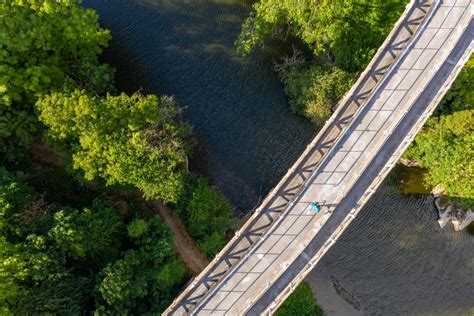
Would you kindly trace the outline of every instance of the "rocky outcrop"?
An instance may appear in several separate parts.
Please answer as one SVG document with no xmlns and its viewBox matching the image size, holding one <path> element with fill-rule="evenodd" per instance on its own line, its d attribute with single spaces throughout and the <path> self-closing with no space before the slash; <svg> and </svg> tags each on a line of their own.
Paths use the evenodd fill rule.
<svg viewBox="0 0 474 316">
<path fill-rule="evenodd" d="M 413 159 L 408 159 L 401 157 L 398 162 L 408 167 L 420 167 L 420 166 L 419 162 Z"/>
<path fill-rule="evenodd" d="M 451 221 L 454 227 L 455 231 L 460 231 L 467 227 L 474 219 L 474 213 L 472 209 L 466 209 L 462 207 L 447 203 L 446 199 L 442 196 L 436 194 L 434 202 L 438 211 L 439 217 L 438 222 L 441 228 L 443 228 Z"/>
</svg>

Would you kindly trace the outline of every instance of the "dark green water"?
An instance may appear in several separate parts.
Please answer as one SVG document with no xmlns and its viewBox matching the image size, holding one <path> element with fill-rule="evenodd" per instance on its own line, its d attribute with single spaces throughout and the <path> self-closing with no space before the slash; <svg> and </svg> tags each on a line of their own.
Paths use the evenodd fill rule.
<svg viewBox="0 0 474 316">
<path fill-rule="evenodd" d="M 117 68 L 117 78 L 120 89 L 131 92 L 141 88 L 146 92 L 173 95 L 181 106 L 185 107 L 184 116 L 192 125 L 200 143 L 192 160 L 192 168 L 206 174 L 232 204 L 244 213 L 258 204 L 259 200 L 272 188 L 300 154 L 315 132 L 311 124 L 289 112 L 281 84 L 272 69 L 272 60 L 286 49 L 280 44 L 267 45 L 263 52 L 246 59 L 236 58 L 233 43 L 243 20 L 250 10 L 249 1 L 227 0 L 88 0 L 84 4 L 97 9 L 102 25 L 110 29 L 113 37 L 110 47 L 105 53 L 104 60 Z M 435 314 L 456 315 L 474 312 L 471 298 L 474 291 L 474 250 L 473 237 L 466 232 L 454 233 L 450 227 L 440 230 L 436 222 L 436 215 L 431 198 L 425 195 L 405 195 L 396 190 L 400 180 L 393 173 L 323 260 L 322 264 L 360 303 L 364 312 L 376 315 L 431 315 Z M 328 311 L 338 311 L 337 306 L 321 305 Z M 317 291 L 319 284 L 313 284 Z"/>
</svg>

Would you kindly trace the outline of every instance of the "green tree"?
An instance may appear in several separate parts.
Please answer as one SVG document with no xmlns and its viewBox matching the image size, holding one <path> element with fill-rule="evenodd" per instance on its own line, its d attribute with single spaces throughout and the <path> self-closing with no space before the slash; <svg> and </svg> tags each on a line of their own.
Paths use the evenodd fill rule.
<svg viewBox="0 0 474 316">
<path fill-rule="evenodd" d="M 111 90 L 112 72 L 108 66 L 99 64 L 97 57 L 110 38 L 109 31 L 99 28 L 95 11 L 78 6 L 79 0 L 56 1 L 48 0 L 5 0 L 0 3 L 0 55 L 0 153 L 10 160 L 16 159 L 24 147 L 28 145 L 40 128 L 34 113 L 34 105 L 39 95 L 55 90 L 70 90 L 76 87 L 84 87 L 99 94 Z"/>
<path fill-rule="evenodd" d="M 310 287 L 307 283 L 301 283 L 279 308 L 274 315 L 279 316 L 292 316 L 296 315 L 301 316 L 322 316 L 325 314 L 323 312 L 316 303 L 316 302 Z"/>
<path fill-rule="evenodd" d="M 189 134 L 189 129 L 186 124 L 177 121 L 179 110 L 172 99 L 167 97 L 145 96 L 138 94 L 113 96 L 109 95 L 105 98 L 90 97 L 85 91 L 75 91 L 69 95 L 54 93 L 38 101 L 37 106 L 40 112 L 40 119 L 48 128 L 48 137 L 60 151 L 71 156 L 73 168 L 80 170 L 88 181 L 97 178 L 104 179 L 108 185 L 131 185 L 141 190 L 146 198 L 160 199 L 166 202 L 174 201 L 182 186 L 182 180 L 186 158 L 185 141 Z"/>
<path fill-rule="evenodd" d="M 427 170 L 424 179 L 428 187 L 441 187 L 449 197 L 451 201 L 468 207 L 474 207 L 474 170 L 472 162 L 474 158 L 474 95 L 473 89 L 474 83 L 474 57 L 471 57 L 463 68 L 450 89 L 438 107 L 436 112 L 428 121 L 404 154 L 405 158 L 416 160 Z"/>
<path fill-rule="evenodd" d="M 68 208 L 64 208 L 58 211 L 54 215 L 54 225 L 49 231 L 48 235 L 63 256 L 83 261 L 99 263 L 109 261 L 117 257 L 118 242 L 120 239 L 120 233 L 122 229 L 122 222 L 118 215 L 116 210 L 108 206 L 105 201 L 96 199 L 91 208 L 85 208 L 81 211 Z"/>
<path fill-rule="evenodd" d="M 41 234 L 32 233 L 30 228 L 25 228 L 19 216 L 29 209 L 30 201 L 35 201 L 35 191 L 26 184 L 24 175 L 0 169 L 0 222 L 2 226 L 0 233 L 0 310 L 3 315 L 34 315 L 38 314 L 79 315 L 91 313 L 95 308 L 105 313 L 147 313 L 158 314 L 168 305 L 183 282 L 186 272 L 185 266 L 177 259 L 173 246 L 173 235 L 155 216 L 150 219 L 138 218 L 132 221 L 127 227 L 128 237 L 120 232 L 124 231 L 123 221 L 105 200 L 96 199 L 91 206 L 80 211 L 67 207 L 58 207 L 51 210 L 51 225 Z"/>
<path fill-rule="evenodd" d="M 0 235 L 12 237 L 12 234 L 16 234 L 19 232 L 14 229 L 13 222 L 13 217 L 18 214 L 26 208 L 28 204 L 32 202 L 35 196 L 34 190 L 25 183 L 26 176 L 22 173 L 10 173 L 4 168 L 0 166 Z"/>
<path fill-rule="evenodd" d="M 455 198 L 462 204 L 470 207 L 474 207 L 474 170 L 472 162 L 474 161 L 474 110 L 465 110 L 446 115 L 431 118 L 416 138 L 414 142 L 404 155 L 405 157 L 418 161 L 422 167 L 426 168 L 425 180 L 429 186 L 434 187 L 440 185 L 448 196 Z"/>
<path fill-rule="evenodd" d="M 17 304 L 17 301 L 26 294 L 25 290 L 34 284 L 47 279 L 50 274 L 62 271 L 61 262 L 51 254 L 47 252 L 47 243 L 45 238 L 41 236 L 29 235 L 23 243 L 17 243 L 9 242 L 5 236 L 0 236 L 0 305 L 5 309 L 10 309 Z"/>
<path fill-rule="evenodd" d="M 288 94 L 290 106 L 293 112 L 310 118 L 315 125 L 322 126 L 332 113 L 332 109 L 339 99 L 351 86 L 354 81 L 355 76 L 336 67 L 328 69 L 315 64 L 304 63 L 304 64 L 294 67 L 289 70 L 287 79 L 285 81 L 285 93 Z"/>
<path fill-rule="evenodd" d="M 98 286 L 98 290 L 101 294 L 105 304 L 98 309 L 103 312 L 119 313 L 143 313 L 153 311 L 163 311 L 172 299 L 177 286 L 181 284 L 185 273 L 185 269 L 182 263 L 176 260 L 172 242 L 173 237 L 170 231 L 154 216 L 144 224 L 143 219 L 135 219 L 129 226 L 129 236 L 134 247 L 126 252 L 123 258 L 108 266 L 102 271 L 103 278 Z"/>
<path fill-rule="evenodd" d="M 313 61 L 292 63 L 277 67 L 284 69 L 285 92 L 288 96 L 292 111 L 309 118 L 317 125 L 322 125 L 331 114 L 336 102 L 350 87 L 358 75 L 366 66 L 393 26 L 408 0 L 379 0 L 335 1 L 291 0 L 260 0 L 254 4 L 254 10 L 243 24 L 241 32 L 235 43 L 238 53 L 245 55 L 264 42 L 269 35 L 284 37 L 289 34 L 299 38 L 312 50 L 315 57 Z"/>
<path fill-rule="evenodd" d="M 90 285 L 91 281 L 86 277 L 78 276 L 69 273 L 51 274 L 47 279 L 27 289 L 24 295 L 19 299 L 13 310 L 14 315 L 62 315 L 66 316 L 73 315 L 84 315 L 84 304 L 90 291 Z"/>
<path fill-rule="evenodd" d="M 231 207 L 219 194 L 216 190 L 209 186 L 205 178 L 188 178 L 185 188 L 185 194 L 181 197 L 179 202 L 176 206 L 178 212 L 185 223 L 191 234 L 195 238 L 200 249 L 210 258 L 222 249 L 226 242 L 225 237 L 226 232 L 231 228 L 233 224 Z"/>
<path fill-rule="evenodd" d="M 282 36 L 288 32 L 302 39 L 313 51 L 316 56 L 327 58 L 328 62 L 333 63 L 345 71 L 361 71 L 369 61 L 402 12 L 407 0 L 363 0 L 347 2 L 339 1 L 285 0 L 260 0 L 253 5 L 255 10 L 243 24 L 241 33 L 236 42 L 236 47 L 241 54 L 247 54 L 256 46 L 262 43 L 264 39 L 270 35 L 280 34 Z"/>
</svg>

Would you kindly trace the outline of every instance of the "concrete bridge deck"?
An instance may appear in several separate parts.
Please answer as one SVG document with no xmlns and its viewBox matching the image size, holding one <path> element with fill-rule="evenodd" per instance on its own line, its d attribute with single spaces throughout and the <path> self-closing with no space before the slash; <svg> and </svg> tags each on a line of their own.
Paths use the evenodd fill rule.
<svg viewBox="0 0 474 316">
<path fill-rule="evenodd" d="M 343 100 L 337 111 L 278 186 L 220 254 L 177 299 L 164 314 L 233 315 L 271 313 L 314 266 L 347 226 L 393 166 L 432 112 L 473 50 L 473 8 L 470 0 L 412 1 L 399 21 L 365 72 Z M 319 201 L 323 206 L 321 212 L 317 214 L 309 208 L 310 201 Z"/>
</svg>

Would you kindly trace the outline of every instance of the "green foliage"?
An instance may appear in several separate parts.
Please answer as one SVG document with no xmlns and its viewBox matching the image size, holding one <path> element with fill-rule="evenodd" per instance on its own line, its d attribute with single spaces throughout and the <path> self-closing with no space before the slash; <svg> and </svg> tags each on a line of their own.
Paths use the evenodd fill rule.
<svg viewBox="0 0 474 316">
<path fill-rule="evenodd" d="M 446 194 L 454 198 L 463 199 L 466 206 L 474 207 L 474 170 L 472 162 L 474 161 L 474 109 L 460 111 L 438 117 L 432 117 L 419 134 L 412 145 L 405 153 L 405 157 L 418 161 L 422 167 L 426 168 L 425 180 L 430 187 L 441 185 L 444 189 Z"/>
<path fill-rule="evenodd" d="M 438 113 L 444 113 L 446 114 L 458 111 L 474 108 L 474 91 L 473 87 L 474 83 L 474 58 L 472 55 L 457 77 L 451 88 L 446 95 L 441 103 L 438 107 Z"/>
<path fill-rule="evenodd" d="M 313 51 L 316 56 L 329 56 L 329 60 L 345 71 L 360 71 L 369 61 L 402 12 L 407 0 L 361 0 L 348 2 L 338 1 L 288 0 L 261 0 L 254 4 L 255 12 L 244 22 L 241 33 L 236 42 L 236 47 L 241 54 L 246 54 L 263 41 L 267 36 L 289 32 L 303 40 Z"/>
<path fill-rule="evenodd" d="M 98 312 L 115 314 L 134 313 L 144 313 L 159 314 L 166 308 L 183 282 L 186 272 L 184 265 L 176 257 L 173 246 L 173 234 L 161 224 L 156 216 L 150 219 L 137 217 L 127 227 L 128 235 L 123 233 L 125 226 L 115 209 L 111 208 L 105 200 L 97 199 L 91 205 L 80 211 L 69 207 L 58 207 L 47 209 L 51 214 L 52 221 L 42 234 L 31 233 L 30 229 L 24 227 L 18 216 L 30 208 L 30 201 L 35 201 L 35 191 L 25 183 L 24 176 L 0 169 L 0 188 L 1 204 L 0 223 L 9 228 L 0 230 L 0 311 L 4 314 L 32 315 L 43 314 L 74 315 L 90 314 L 97 308 Z"/>
<path fill-rule="evenodd" d="M 52 315 L 83 315 L 83 305 L 87 295 L 87 291 L 90 291 L 90 280 L 85 277 L 77 276 L 67 273 L 63 273 L 50 276 L 42 282 L 28 289 L 24 295 L 19 299 L 18 303 L 15 307 L 15 314 L 22 315 L 43 315 L 47 314 Z"/>
<path fill-rule="evenodd" d="M 355 76 L 340 69 L 335 67 L 328 69 L 315 64 L 308 64 L 304 64 L 290 68 L 285 84 L 285 93 L 288 94 L 290 106 L 293 112 L 310 118 L 315 125 L 322 126 L 332 113 L 332 109 L 338 100 L 351 86 L 354 81 Z"/>
<path fill-rule="evenodd" d="M 97 58 L 110 39 L 109 31 L 99 28 L 96 13 L 79 5 L 81 0 L 4 0 L 0 5 L 0 159 L 13 161 L 25 153 L 25 149 L 43 128 L 35 114 L 40 114 L 50 139 L 68 166 L 78 170 L 83 179 L 104 181 L 107 185 L 134 186 L 143 191 L 146 197 L 174 202 L 181 191 L 186 158 L 184 142 L 189 134 L 189 127 L 176 121 L 179 111 L 171 98 L 139 95 L 104 96 L 115 89 L 111 86 L 113 75 L 110 67 L 99 63 Z M 175 256 L 171 233 L 154 218 L 149 220 L 138 218 L 131 222 L 125 234 L 125 224 L 115 209 L 102 199 L 93 200 L 99 193 L 90 194 L 76 188 L 78 184 L 50 174 L 40 175 L 36 182 L 38 194 L 27 184 L 23 175 L 0 168 L 0 315 L 85 315 L 95 311 L 114 314 L 135 313 L 159 314 L 169 304 L 186 273 L 185 267 Z"/>
<path fill-rule="evenodd" d="M 144 230 L 142 229 L 140 234 L 134 236 L 132 240 L 135 247 L 125 252 L 123 259 L 107 266 L 103 271 L 103 279 L 97 287 L 105 303 L 100 310 L 109 311 L 113 313 L 126 313 L 131 312 L 140 314 L 152 310 L 163 310 L 171 300 L 177 285 L 179 286 L 184 278 L 185 270 L 182 264 L 174 259 L 174 251 L 172 245 L 172 234 L 166 227 L 159 223 L 158 218 L 154 217 L 143 226 L 143 219 L 134 220 L 129 227 L 129 232 L 138 232 L 138 228 L 148 227 Z"/>
<path fill-rule="evenodd" d="M 247 54 L 255 47 L 262 44 L 269 35 L 284 37 L 289 33 L 301 39 L 313 52 L 318 63 L 296 63 L 290 66 L 285 81 L 285 89 L 292 111 L 309 118 L 318 126 L 322 125 L 331 114 L 335 103 L 350 87 L 357 76 L 369 62 L 401 14 L 407 0 L 392 0 L 324 1 L 302 0 L 260 0 L 253 5 L 255 10 L 243 24 L 241 33 L 235 44 L 238 52 L 243 55 Z"/>
<path fill-rule="evenodd" d="M 129 224 L 127 229 L 128 231 L 128 235 L 133 238 L 137 238 L 141 236 L 147 232 L 148 230 L 148 224 L 146 220 L 142 219 L 135 219 Z"/>
<path fill-rule="evenodd" d="M 92 180 L 98 177 L 104 179 L 108 185 L 131 185 L 141 190 L 147 198 L 160 199 L 166 202 L 175 201 L 182 184 L 183 168 L 186 158 L 184 139 L 189 135 L 189 128 L 183 123 L 177 122 L 176 118 L 179 112 L 172 99 L 167 97 L 145 96 L 138 94 L 113 96 L 109 95 L 105 98 L 90 97 L 85 91 L 76 90 L 70 95 L 54 93 L 41 99 L 37 104 L 40 113 L 40 119 L 48 128 L 49 139 L 64 153 L 71 156 L 73 168 L 81 170 L 86 180 Z"/>
<path fill-rule="evenodd" d="M 199 248 L 210 258 L 222 249 L 226 242 L 225 237 L 226 232 L 233 226 L 232 214 L 232 210 L 228 203 L 221 197 L 217 191 L 209 186 L 205 178 L 189 178 L 184 191 L 185 195 L 180 200 L 176 208 L 191 234 L 197 241 Z"/>
<path fill-rule="evenodd" d="M 23 243 L 19 243 L 9 242 L 5 236 L 0 236 L 0 306 L 10 309 L 11 307 L 16 305 L 16 300 L 24 295 L 24 288 L 36 282 L 40 282 L 56 271 L 60 270 L 60 263 L 50 254 L 46 252 L 46 239 L 41 236 L 29 235 Z"/>
<path fill-rule="evenodd" d="M 424 179 L 428 187 L 441 187 L 454 203 L 463 205 L 467 207 L 474 207 L 474 169 L 473 165 L 474 157 L 474 93 L 472 88 L 474 84 L 474 60 L 472 56 L 464 67 L 441 103 L 434 116 L 430 118 L 414 141 L 404 154 L 405 158 L 413 159 L 419 162 L 421 166 L 427 170 Z"/>
<path fill-rule="evenodd" d="M 113 247 L 120 238 L 120 233 L 122 229 L 122 222 L 115 210 L 111 208 L 102 200 L 95 200 L 91 209 L 86 208 L 81 211 L 68 208 L 64 208 L 58 211 L 54 215 L 54 225 L 49 231 L 48 235 L 63 256 L 90 262 L 104 262 L 112 259 L 116 257 L 114 250 L 117 246 Z"/>
<path fill-rule="evenodd" d="M 307 283 L 301 283 L 279 308 L 276 312 L 274 316 L 292 316 L 296 315 L 301 316 L 323 316 L 324 314 L 322 310 L 316 304 L 316 302 L 310 287 Z"/>
<path fill-rule="evenodd" d="M 0 3 L 0 89 L 0 153 L 10 160 L 17 158 L 21 152 L 18 147 L 23 148 L 28 145 L 40 128 L 34 113 L 34 105 L 39 95 L 54 90 L 72 89 L 76 87 L 84 87 L 99 94 L 112 89 L 112 73 L 109 67 L 98 63 L 97 56 L 107 44 L 110 38 L 109 31 L 98 28 L 97 15 L 93 10 L 85 9 L 78 5 L 79 0 L 57 1 L 31 0 L 27 1 L 13 0 L 5 0 Z"/>
<path fill-rule="evenodd" d="M 11 173 L 1 166 L 0 171 L 0 233 L 4 235 L 7 234 L 5 230 L 11 228 L 12 217 L 22 211 L 33 200 L 35 195 L 33 190 L 25 184 L 25 176 L 21 173 Z"/>
</svg>

